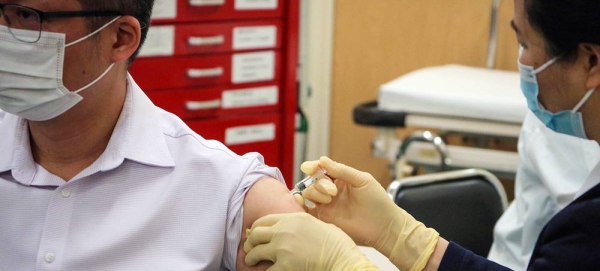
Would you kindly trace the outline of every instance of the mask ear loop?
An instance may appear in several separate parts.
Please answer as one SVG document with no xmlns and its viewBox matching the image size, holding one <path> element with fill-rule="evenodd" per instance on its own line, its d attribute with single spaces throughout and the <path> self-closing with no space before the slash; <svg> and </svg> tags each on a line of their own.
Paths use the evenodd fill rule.
<svg viewBox="0 0 600 271">
<path fill-rule="evenodd" d="M 75 91 L 72 92 L 76 94 L 88 88 L 96 83 L 100 80 L 112 69 L 115 64 L 116 63 L 112 63 L 101 75 L 91 82 L 85 86 Z"/>
<path fill-rule="evenodd" d="M 96 34 L 104 29 L 120 18 L 122 17 L 120 16 L 118 16 L 98 29 L 83 37 L 70 43 L 65 45 L 65 47 L 68 47 L 78 43 Z"/>
<path fill-rule="evenodd" d="M 555 57 L 544 64 L 537 69 L 534 70 L 533 73 L 535 75 L 539 74 L 541 72 L 547 68 L 551 65 L 555 63 L 559 58 L 560 57 Z"/>
<path fill-rule="evenodd" d="M 98 29 L 87 35 L 81 38 L 66 45 L 64 46 L 67 47 L 76 44 L 96 34 L 104 29 L 120 18 L 122 16 L 118 16 Z M 115 64 L 116 63 L 112 63 L 101 75 L 94 80 L 88 84 L 73 92 L 74 93 L 76 94 L 88 88 L 96 83 L 104 77 L 112 68 Z"/>
<path fill-rule="evenodd" d="M 587 92 L 582 99 L 575 107 L 572 111 L 573 113 L 579 111 L 579 110 L 583 105 L 590 97 L 596 89 L 594 88 L 595 89 L 591 89 L 588 91 Z"/>
</svg>

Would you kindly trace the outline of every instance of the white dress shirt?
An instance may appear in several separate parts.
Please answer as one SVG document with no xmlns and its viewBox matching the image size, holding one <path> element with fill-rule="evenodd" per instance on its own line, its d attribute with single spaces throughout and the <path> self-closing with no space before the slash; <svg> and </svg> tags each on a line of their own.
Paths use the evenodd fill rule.
<svg viewBox="0 0 600 271">
<path fill-rule="evenodd" d="M 28 127 L 24 119 L 5 113 L 0 114 L 0 271 L 37 270 L 235 270 L 237 254 L 242 228 L 242 206 L 245 193 L 258 180 L 269 177 L 284 180 L 278 169 L 265 166 L 261 155 L 253 152 L 239 157 L 219 142 L 204 139 L 189 128 L 177 117 L 154 106 L 130 76 L 125 104 L 106 150 L 94 163 L 67 182 L 49 172 L 34 162 L 31 154 Z"/>
<path fill-rule="evenodd" d="M 540 232 L 551 218 L 575 199 L 576 192 L 580 190 L 590 172 L 600 160 L 600 149 L 595 141 L 585 140 L 571 136 L 558 133 L 547 128 L 533 113 L 529 112 L 524 121 L 518 144 L 518 148 L 520 160 L 515 182 L 515 199 L 499 220 L 494 229 L 494 241 L 488 258 L 514 270 L 525 270 L 527 266 Z"/>
</svg>

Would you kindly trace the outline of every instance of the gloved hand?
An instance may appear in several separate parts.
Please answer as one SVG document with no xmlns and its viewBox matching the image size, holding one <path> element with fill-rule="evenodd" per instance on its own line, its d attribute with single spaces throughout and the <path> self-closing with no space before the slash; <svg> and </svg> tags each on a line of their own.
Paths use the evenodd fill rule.
<svg viewBox="0 0 600 271">
<path fill-rule="evenodd" d="M 253 266 L 262 261 L 271 261 L 275 264 L 267 270 L 294 270 L 323 271 L 338 270 L 342 271 L 351 270 L 380 270 L 368 260 L 365 255 L 361 252 L 353 241 L 341 230 L 335 226 L 318 220 L 307 213 L 289 213 L 269 215 L 256 220 L 251 229 L 247 231 L 247 239 L 244 244 L 244 250 L 247 254 L 245 258 L 246 265 Z"/>
<path fill-rule="evenodd" d="M 308 161 L 301 165 L 302 171 L 308 174 L 315 172 L 319 166 L 326 170 L 328 176 L 334 179 L 338 195 L 331 199 L 331 195 L 321 189 L 310 187 L 304 191 L 303 196 L 307 199 L 316 203 L 316 207 L 308 210 L 309 213 L 325 222 L 334 224 L 348 234 L 359 244 L 373 247 L 386 256 L 401 270 L 420 270 L 425 267 L 438 242 L 439 235 L 434 229 L 428 228 L 394 203 L 387 194 L 384 188 L 376 181 L 372 175 L 333 161 L 325 156 L 317 161 Z"/>
</svg>

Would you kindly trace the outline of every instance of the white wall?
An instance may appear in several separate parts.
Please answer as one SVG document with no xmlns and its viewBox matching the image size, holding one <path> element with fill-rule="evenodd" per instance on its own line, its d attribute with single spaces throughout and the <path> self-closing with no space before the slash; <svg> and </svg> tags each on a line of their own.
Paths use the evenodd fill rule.
<svg viewBox="0 0 600 271">
<path fill-rule="evenodd" d="M 308 143 L 306 155 L 306 160 L 314 160 L 323 155 L 329 155 L 330 114 L 333 49 L 333 31 L 335 0 L 302 0 L 301 42 L 300 51 L 301 70 L 300 74 L 301 84 L 300 89 L 301 93 L 300 102 L 309 121 Z M 312 90 L 309 97 L 308 89 Z"/>
</svg>

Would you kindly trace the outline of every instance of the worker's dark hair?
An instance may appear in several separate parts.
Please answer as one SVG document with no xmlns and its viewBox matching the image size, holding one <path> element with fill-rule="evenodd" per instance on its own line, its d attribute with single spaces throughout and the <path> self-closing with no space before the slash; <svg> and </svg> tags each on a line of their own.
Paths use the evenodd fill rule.
<svg viewBox="0 0 600 271">
<path fill-rule="evenodd" d="M 576 58 L 578 45 L 582 43 L 600 44 L 600 0 L 525 0 L 525 9 L 529 22 L 535 30 L 541 33 L 546 43 L 546 50 L 549 55 L 554 56 L 565 56 L 561 59 L 567 60 Z"/>
<path fill-rule="evenodd" d="M 151 15 L 154 3 L 154 0 L 78 0 L 82 6 L 84 10 L 105 11 L 119 11 L 124 14 L 133 16 L 138 19 L 142 27 L 141 32 L 141 37 L 140 46 L 128 60 L 129 65 L 135 59 L 138 54 L 140 49 L 146 38 L 149 26 L 150 26 Z M 100 27 L 106 23 L 108 19 L 100 17 L 98 18 L 93 18 L 89 19 L 90 23 L 89 24 L 90 30 L 92 31 Z"/>
</svg>

